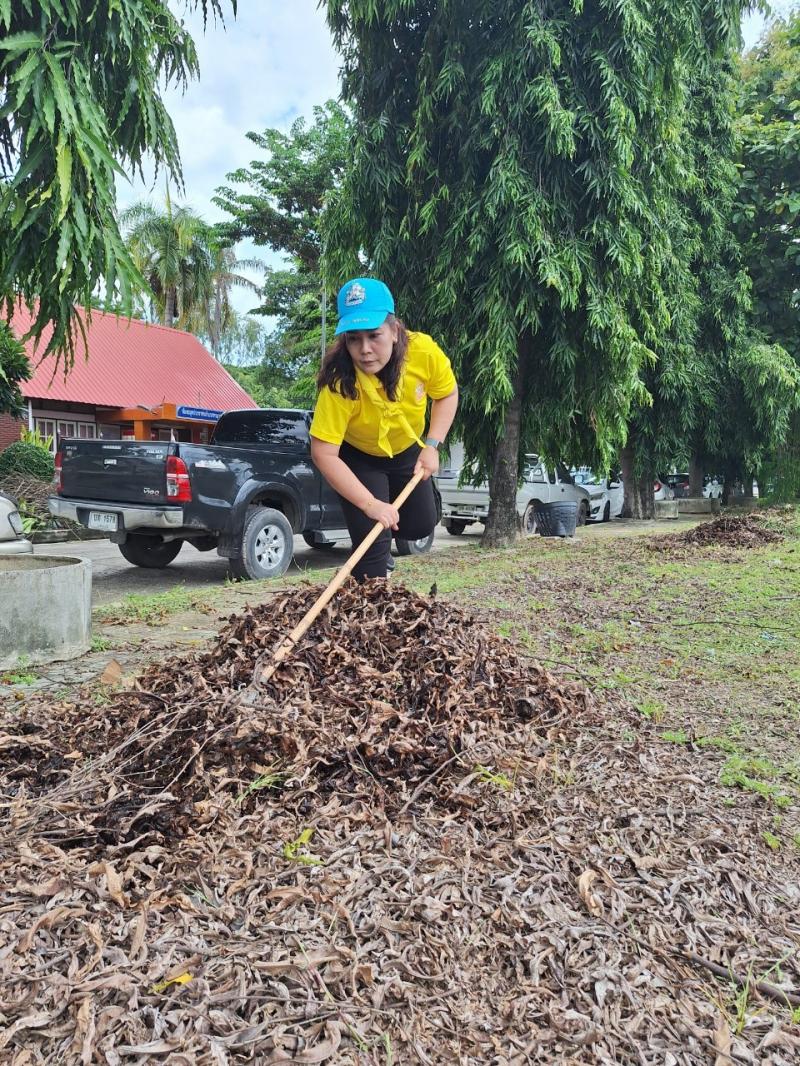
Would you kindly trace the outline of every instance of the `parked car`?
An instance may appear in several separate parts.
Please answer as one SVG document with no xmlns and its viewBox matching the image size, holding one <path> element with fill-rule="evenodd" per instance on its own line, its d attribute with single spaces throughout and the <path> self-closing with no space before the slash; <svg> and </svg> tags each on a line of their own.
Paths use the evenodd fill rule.
<svg viewBox="0 0 800 1066">
<path fill-rule="evenodd" d="M 656 501 L 665 500 L 670 500 L 674 499 L 674 491 L 667 481 L 666 477 L 660 476 L 655 479 L 654 484 L 654 498 Z"/>
<path fill-rule="evenodd" d="M 668 476 L 668 482 L 672 488 L 676 499 L 686 498 L 690 497 L 690 478 L 688 473 L 676 473 Z M 723 479 L 713 475 L 705 475 L 703 481 L 702 498 L 720 499 L 723 491 Z"/>
<path fill-rule="evenodd" d="M 547 468 L 536 455 L 528 455 L 524 466 L 522 484 L 517 494 L 517 508 L 525 532 L 532 534 L 536 530 L 535 511 L 537 504 L 561 501 L 572 501 L 578 503 L 578 524 L 585 524 L 591 513 L 593 500 L 600 501 L 603 489 L 576 485 L 572 476 L 563 463 L 554 468 Z M 490 499 L 488 483 L 459 485 L 460 468 L 451 467 L 440 470 L 436 478 L 436 484 L 441 494 L 443 523 L 448 532 L 454 535 L 462 534 L 469 525 L 477 522 L 484 523 L 488 516 Z"/>
<path fill-rule="evenodd" d="M 208 446 L 178 442 L 112 441 L 100 439 L 66 439 L 56 456 L 55 493 L 48 499 L 51 513 L 107 533 L 127 561 L 144 568 L 164 568 L 176 557 L 185 541 L 229 559 L 232 575 L 244 579 L 261 579 L 283 575 L 293 559 L 293 534 L 301 534 L 308 544 L 324 549 L 349 538 L 339 499 L 310 461 L 310 411 L 265 409 L 226 412 L 218 421 Z M 430 549 L 434 534 L 422 541 L 395 540 L 399 554 L 413 554 Z"/>
<path fill-rule="evenodd" d="M 621 515 L 624 501 L 624 490 L 621 477 L 613 474 L 609 477 L 600 477 L 588 468 L 571 471 L 576 484 L 586 488 L 592 495 L 589 515 L 587 521 L 597 521 L 606 522 Z"/>
<path fill-rule="evenodd" d="M 25 537 L 22 519 L 19 513 L 17 501 L 7 494 L 0 492 L 0 556 L 8 556 L 29 553 L 33 552 L 33 544 Z"/>
</svg>

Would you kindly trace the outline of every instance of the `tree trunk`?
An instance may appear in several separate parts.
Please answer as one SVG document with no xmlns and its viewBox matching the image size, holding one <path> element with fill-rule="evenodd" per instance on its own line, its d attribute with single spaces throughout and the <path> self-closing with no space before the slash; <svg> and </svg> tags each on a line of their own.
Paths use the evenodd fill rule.
<svg viewBox="0 0 800 1066">
<path fill-rule="evenodd" d="M 701 455 L 696 454 L 692 454 L 689 463 L 689 497 L 694 498 L 700 498 L 703 494 L 704 466 Z"/>
<path fill-rule="evenodd" d="M 743 478 L 743 497 L 746 499 L 753 499 L 753 489 L 754 473 L 745 471 Z"/>
<path fill-rule="evenodd" d="M 514 394 L 506 412 L 502 434 L 498 442 L 492 470 L 489 477 L 490 497 L 490 507 L 482 542 L 483 547 L 505 547 L 517 541 L 521 535 L 521 523 L 516 504 L 518 484 L 522 399 L 526 368 L 529 358 L 531 338 L 526 335 L 519 339 L 517 366 L 514 381 Z"/>
<path fill-rule="evenodd" d="M 622 470 L 624 497 L 622 517 L 637 520 L 653 519 L 655 511 L 653 482 L 654 476 L 651 471 L 637 475 L 637 466 L 635 458 L 635 442 L 632 435 L 625 447 L 621 450 L 620 459 Z"/>
<path fill-rule="evenodd" d="M 174 286 L 168 286 L 165 296 L 164 316 L 164 320 L 163 324 L 171 328 L 174 325 L 176 298 L 176 292 Z"/>
<path fill-rule="evenodd" d="M 222 322 L 222 296 L 220 283 L 218 282 L 215 288 L 214 319 L 212 342 L 212 351 L 215 359 L 219 360 L 219 349 L 221 336 Z"/>
</svg>

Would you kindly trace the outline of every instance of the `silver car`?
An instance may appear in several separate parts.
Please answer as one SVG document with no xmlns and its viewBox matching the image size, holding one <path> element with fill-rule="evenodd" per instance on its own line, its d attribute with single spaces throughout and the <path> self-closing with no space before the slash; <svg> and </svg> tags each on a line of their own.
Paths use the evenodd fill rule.
<svg viewBox="0 0 800 1066">
<path fill-rule="evenodd" d="M 0 492 L 0 556 L 21 554 L 33 552 L 33 546 L 30 540 L 25 538 L 22 520 L 17 508 L 17 503 L 12 497 Z"/>
</svg>

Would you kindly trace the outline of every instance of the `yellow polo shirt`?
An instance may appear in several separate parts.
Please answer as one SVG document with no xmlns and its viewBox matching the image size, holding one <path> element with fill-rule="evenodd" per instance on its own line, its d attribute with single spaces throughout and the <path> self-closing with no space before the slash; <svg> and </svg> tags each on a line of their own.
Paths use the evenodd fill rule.
<svg viewBox="0 0 800 1066">
<path fill-rule="evenodd" d="M 416 442 L 421 444 L 424 430 L 427 398 L 441 399 L 451 394 L 457 385 L 448 357 L 429 335 L 410 331 L 408 348 L 395 403 L 389 400 L 377 375 L 367 374 L 356 368 L 357 399 L 351 400 L 325 386 L 319 392 L 310 429 L 312 437 L 337 445 L 345 442 L 370 455 L 391 457 L 403 451 Z"/>
</svg>

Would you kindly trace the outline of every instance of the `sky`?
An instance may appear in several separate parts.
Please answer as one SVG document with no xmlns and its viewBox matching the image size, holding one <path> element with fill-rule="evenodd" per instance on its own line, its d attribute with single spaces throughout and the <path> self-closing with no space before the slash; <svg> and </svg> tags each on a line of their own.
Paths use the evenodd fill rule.
<svg viewBox="0 0 800 1066">
<path fill-rule="evenodd" d="M 210 223 L 227 217 L 211 201 L 217 187 L 225 182 L 226 174 L 258 157 L 259 151 L 246 137 L 248 131 L 260 132 L 269 127 L 287 129 L 298 116 L 311 117 L 313 106 L 338 95 L 338 61 L 323 14 L 314 0 L 239 0 L 237 19 L 229 17 L 224 24 L 210 22 L 204 34 L 200 14 L 186 12 L 182 0 L 173 0 L 171 7 L 186 23 L 196 42 L 200 66 L 200 81 L 191 82 L 185 92 L 169 89 L 164 97 L 176 129 L 182 160 L 187 201 Z M 118 183 L 117 198 L 121 208 L 146 197 L 163 202 L 164 175 L 155 182 Z M 747 16 L 742 24 L 746 48 L 754 45 L 764 26 L 763 15 Z M 280 257 L 243 241 L 236 249 L 241 258 L 256 256 L 276 265 Z M 242 314 L 253 306 L 253 296 L 244 292 L 234 294 L 235 308 Z"/>
</svg>

